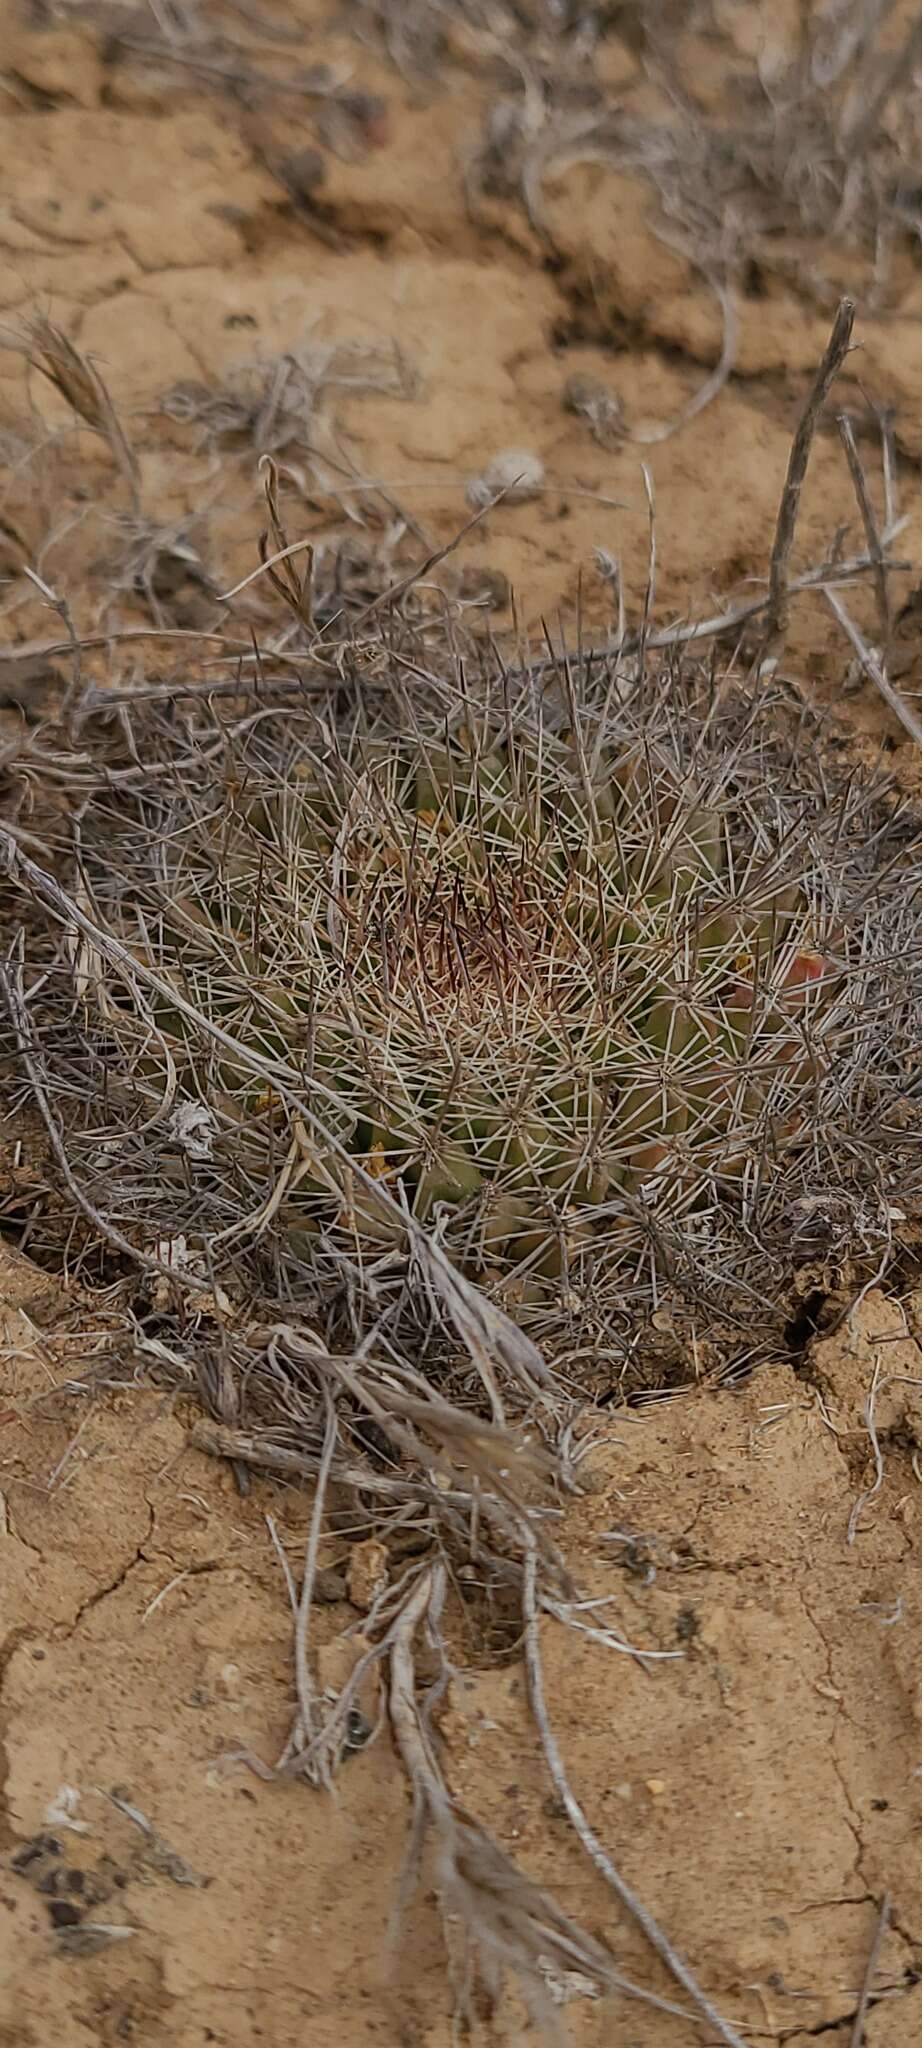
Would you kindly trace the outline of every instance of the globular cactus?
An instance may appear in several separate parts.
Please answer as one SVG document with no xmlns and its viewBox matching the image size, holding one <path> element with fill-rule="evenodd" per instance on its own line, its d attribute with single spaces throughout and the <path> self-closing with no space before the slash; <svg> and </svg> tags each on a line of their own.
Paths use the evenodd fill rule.
<svg viewBox="0 0 922 2048">
<path fill-rule="evenodd" d="M 161 998 L 140 1016 L 101 971 L 95 984 L 109 1088 L 149 1095 L 168 1060 L 175 1101 L 205 1101 L 217 1135 L 200 1164 L 174 1146 L 171 1175 L 180 1226 L 237 1256 L 272 1257 L 325 1285 L 344 1266 L 385 1277 L 400 1266 L 407 1212 L 436 1232 L 454 1262 L 535 1327 L 579 1311 L 605 1321 L 650 1301 L 720 1299 L 724 1312 L 772 1320 L 765 1290 L 787 1263 L 802 1214 L 816 1217 L 832 1186 L 867 1220 L 868 1189 L 881 1183 L 878 1103 L 901 1089 L 904 1024 L 887 1043 L 881 1015 L 911 1016 L 910 966 L 897 960 L 902 897 L 874 800 L 829 789 L 740 703 L 711 708 L 677 692 L 623 705 L 613 691 L 578 713 L 570 695 L 549 712 L 485 708 L 441 729 L 308 734 L 280 714 L 255 719 L 200 777 L 172 775 L 118 821 L 90 808 L 81 835 L 94 896 L 131 947 L 231 1039 L 294 1073 L 337 1143 L 303 1132 L 293 1150 L 291 1108 L 231 1050 L 211 1048 Z"/>
<path fill-rule="evenodd" d="M 817 950 L 808 903 L 784 872 L 750 881 L 741 901 L 729 886 L 724 821 L 636 748 L 589 761 L 572 734 L 516 741 L 463 728 L 440 742 L 389 747 L 304 784 L 300 805 L 288 791 L 254 820 L 267 854 L 238 866 L 234 913 L 247 926 L 269 863 L 289 866 L 300 899 L 304 957 L 299 970 L 262 985 L 262 1000 L 279 1012 L 278 1050 L 309 1034 L 311 1064 L 349 1113 L 352 1145 L 368 1169 L 426 1220 L 438 1215 L 454 1249 L 477 1274 L 511 1279 L 513 1296 L 533 1294 L 571 1269 L 576 1251 L 613 1224 L 620 1190 L 637 1198 L 658 1174 L 689 1190 L 705 1170 L 718 1178 L 740 1170 L 740 1113 L 752 1120 L 779 1075 L 803 1065 L 802 1015 L 830 998 L 836 965 Z M 373 1245 L 399 1236 L 399 1221 L 365 1190 L 352 1193 L 337 1221 Z"/>
</svg>

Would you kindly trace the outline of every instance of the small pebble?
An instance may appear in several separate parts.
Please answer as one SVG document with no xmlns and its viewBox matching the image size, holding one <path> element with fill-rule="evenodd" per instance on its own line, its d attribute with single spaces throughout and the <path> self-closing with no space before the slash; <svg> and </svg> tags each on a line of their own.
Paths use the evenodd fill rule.
<svg viewBox="0 0 922 2048">
<path fill-rule="evenodd" d="M 59 1928 L 73 1927 L 79 1924 L 82 1916 L 80 1908 L 71 1901 L 62 1899 L 55 1899 L 49 1902 L 49 1915 L 54 1926 Z"/>
<path fill-rule="evenodd" d="M 587 419 L 596 438 L 602 441 L 611 440 L 623 422 L 623 409 L 619 398 L 601 382 L 575 373 L 567 379 L 563 391 L 563 402 L 565 409 Z"/>
<path fill-rule="evenodd" d="M 372 1538 L 354 1545 L 349 1559 L 347 1578 L 349 1601 L 362 1612 L 368 1612 L 378 1595 L 386 1587 L 388 1580 L 388 1555 L 386 1546 Z"/>
<path fill-rule="evenodd" d="M 545 470 L 541 459 L 532 452 L 520 450 L 507 450 L 494 457 L 481 476 L 472 480 L 467 493 L 469 502 L 479 509 L 488 505 L 501 493 L 505 493 L 504 502 L 510 504 L 522 503 L 538 495 L 545 481 Z"/>
<path fill-rule="evenodd" d="M 286 156 L 278 165 L 280 179 L 294 198 L 309 199 L 324 185 L 326 178 L 326 165 L 323 155 L 315 148 L 307 147 Z"/>
<path fill-rule="evenodd" d="M 320 1567 L 316 1572 L 313 1589 L 313 1596 L 318 1604 L 335 1604 L 345 1601 L 349 1595 L 345 1575 L 334 1567 Z"/>
<path fill-rule="evenodd" d="M 63 1854 L 61 1842 L 56 1836 L 49 1834 L 39 1834 L 20 1848 L 12 1857 L 11 1862 L 13 1870 L 20 1873 L 28 1869 L 32 1863 L 45 1856 L 54 1856 Z"/>
<path fill-rule="evenodd" d="M 501 610 L 509 606 L 510 590 L 508 579 L 499 569 L 470 567 L 464 569 L 459 581 L 458 594 L 460 601 L 465 604 L 478 606 L 488 610 Z"/>
<path fill-rule="evenodd" d="M 360 1709 L 352 1708 L 347 1715 L 345 1733 L 342 1746 L 342 1754 L 344 1759 L 356 1753 L 364 1747 L 372 1732 L 371 1724 Z"/>
</svg>

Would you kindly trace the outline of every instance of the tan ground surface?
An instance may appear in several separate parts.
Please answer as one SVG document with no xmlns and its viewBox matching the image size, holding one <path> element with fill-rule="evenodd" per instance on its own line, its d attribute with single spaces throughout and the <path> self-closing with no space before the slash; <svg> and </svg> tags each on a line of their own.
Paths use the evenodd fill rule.
<svg viewBox="0 0 922 2048">
<path fill-rule="evenodd" d="M 87 1311 L 12 1257 L 4 1266 L 4 1483 L 2 1736 L 6 1761 L 0 1932 L 0 2040 L 9 2048 L 59 2043 L 252 2044 L 396 2042 L 438 2048 L 449 2040 L 448 1997 L 432 1893 L 415 1898 L 388 1964 L 388 1918 L 408 1816 L 405 1789 L 386 1737 L 348 1761 L 335 1808 L 305 1788 L 265 1785 L 233 1756 L 247 1745 L 269 1760 L 283 1744 L 291 1708 L 290 1619 L 263 1517 L 273 1513 L 296 1570 L 307 1528 L 304 1497 L 267 1483 L 242 1504 L 226 1470 L 185 1448 L 185 1429 L 163 1400 L 144 1391 L 48 1416 L 48 1388 L 87 1354 Z M 894 1906 L 876 1988 L 893 1992 L 868 2021 L 872 2048 L 910 2048 L 922 2018 L 922 1863 L 920 1489 L 913 1462 L 922 1427 L 921 1299 L 906 1310 L 871 1295 L 855 1326 L 817 1344 L 808 1378 L 772 1368 L 736 1395 L 703 1395 L 615 1424 L 591 1456 L 592 1490 L 566 1519 L 567 1549 L 587 1596 L 614 1595 L 617 1624 L 641 1647 L 685 1651 L 682 1661 L 641 1667 L 548 1622 L 544 1642 L 550 1709 L 577 1792 L 621 1865 L 752 2041 L 845 2042 L 883 1890 Z M 585 1862 L 554 1803 L 514 1662 L 459 1677 L 442 1724 L 452 1789 L 583 1923 L 612 1942 L 621 1968 L 654 1984 L 643 1947 Z M 38 1883 L 62 1865 L 83 1869 L 102 1894 L 91 1918 L 132 1932 L 93 1957 L 62 1951 Z M 569 2010 L 573 2044 L 672 2048 L 699 2036 L 691 2024 L 631 2005 L 575 2002 Z M 883 1386 L 876 1403 L 885 1479 L 847 1546 L 849 1511 L 874 1475 L 862 1410 L 876 1367 L 917 1384 Z M 325 1609 L 321 1676 L 335 1679 L 354 1654 L 337 1637 L 362 1618 L 344 1602 Z M 115 1790 L 139 1807 L 161 1837 L 161 1854 L 106 1795 Z M 49 1830 L 60 1848 L 16 1874 L 10 1858 Z M 506 2045 L 521 2040 L 521 2017 L 509 1999 L 487 2037 Z M 614 1531 L 631 1532 L 635 1547 L 602 1541 Z"/>
<path fill-rule="evenodd" d="M 576 166 L 547 185 L 554 262 L 515 204 L 494 198 L 472 219 L 461 176 L 497 90 L 485 49 L 453 28 L 437 86 L 406 81 L 311 0 L 284 9 L 305 28 L 290 63 L 341 65 L 388 109 L 332 137 L 284 87 L 249 104 L 191 66 L 181 37 L 171 64 L 117 51 L 75 7 L 49 15 L 0 0 L 0 303 L 7 328 L 41 308 L 99 360 L 138 454 L 146 519 L 185 530 L 219 591 L 253 567 L 261 492 L 252 452 L 216 454 L 156 406 L 176 385 L 232 383 L 287 348 L 364 344 L 391 391 L 326 390 L 317 421 L 318 472 L 300 479 L 318 537 L 341 534 L 357 506 L 381 544 L 381 486 L 435 545 L 467 518 L 466 484 L 505 449 L 535 453 L 545 466 L 542 494 L 491 513 L 444 570 L 446 588 L 482 595 L 485 569 L 504 571 L 528 620 L 571 616 L 580 576 L 590 624 L 607 616 L 594 549 L 621 553 L 628 589 L 642 591 L 648 544 L 639 455 L 647 453 L 658 506 L 659 599 L 666 612 L 707 609 L 762 571 L 798 400 L 823 344 L 848 257 L 821 249 L 783 249 L 760 298 L 744 301 L 737 369 L 717 402 L 661 446 L 601 448 L 561 396 L 574 371 L 607 379 L 635 424 L 672 418 L 713 366 L 720 332 L 703 283 L 646 231 L 644 188 L 598 166 Z M 0 1817 L 0 2048 L 334 2044 L 448 2048 L 450 2001 L 432 1892 L 413 1900 L 388 1961 L 388 1917 L 409 1813 L 405 1788 L 386 1736 L 349 1761 L 335 1807 L 300 1787 L 266 1785 L 232 1757 L 244 1744 L 271 1759 L 288 1731 L 292 1684 L 289 1616 L 264 1517 L 273 1513 L 295 1564 L 304 1546 L 305 1499 L 267 1482 L 241 1503 L 228 1472 L 185 1448 L 184 1419 L 150 1391 L 83 1404 L 50 1394 L 106 1340 L 105 1303 L 82 1301 L 9 1254 L 0 1272 L 0 1730 L 7 1771 Z M 586 1594 L 613 1594 L 632 1641 L 685 1654 L 647 1669 L 548 1623 L 544 1634 L 550 1708 L 576 1787 L 604 1840 L 724 2008 L 753 2042 L 846 2045 L 883 1891 L 893 1899 L 866 2036 L 871 2048 L 908 2048 L 922 2038 L 922 1589 L 921 1391 L 899 1383 L 879 1393 L 882 1484 L 846 1543 L 851 1507 L 875 1477 L 863 1407 L 874 1375 L 922 1378 L 922 1306 L 874 1296 L 796 1372 L 780 1365 L 735 1394 L 706 1394 L 604 1426 L 591 1492 L 568 1512 L 565 1543 Z M 136 596 L 111 588 L 126 543 L 112 508 L 128 509 L 106 452 L 13 351 L 0 353 L 2 620 L 7 642 L 45 643 L 59 628 L 20 570 L 27 561 L 69 598 L 82 635 L 151 623 Z M 452 1788 L 633 1974 L 669 1993 L 554 1808 L 515 1662 L 458 1679 L 442 1729 Z M 908 560 L 921 559 L 922 273 L 906 262 L 882 311 L 864 316 L 845 386 L 897 407 Z M 664 2048 L 706 2038 L 689 2020 L 576 1998 L 567 2013 L 575 2048 Z M 814 454 L 797 547 L 801 564 L 821 558 L 839 518 L 853 520 L 839 448 L 824 434 Z M 845 662 L 820 599 L 802 603 L 794 638 L 796 677 L 824 703 L 837 697 Z M 64 1864 L 99 1892 L 96 1918 L 130 1934 L 89 1955 L 51 1926 L 50 1904 L 67 1897 Z M 762 35 L 759 7 L 717 5 L 718 39 L 689 54 L 721 92 L 740 54 Z M 899 730 L 867 692 L 848 702 L 867 754 L 883 738 L 899 778 L 918 788 L 918 766 Z M 320 142 L 327 178 L 312 216 L 268 166 Z M 108 676 L 174 672 L 175 644 L 113 640 Z M 174 630 L 221 621 L 221 610 L 192 578 L 160 596 Z M 341 1669 L 340 1634 L 362 1620 L 344 1601 L 325 1610 L 330 1678 Z M 2 685 L 33 717 L 45 681 L 42 661 Z M 483 2031 L 504 2048 L 525 2036 L 514 1997 Z M 60 1846 L 17 1870 L 16 1853 L 43 1831 Z M 116 1787 L 151 1820 L 154 1840 L 108 1796 Z M 902 687 L 922 687 L 911 641 Z M 395 342 L 414 381 L 396 389 Z M 364 484 L 336 502 L 329 479 Z M 612 79 L 631 57 L 612 40 Z"/>
</svg>

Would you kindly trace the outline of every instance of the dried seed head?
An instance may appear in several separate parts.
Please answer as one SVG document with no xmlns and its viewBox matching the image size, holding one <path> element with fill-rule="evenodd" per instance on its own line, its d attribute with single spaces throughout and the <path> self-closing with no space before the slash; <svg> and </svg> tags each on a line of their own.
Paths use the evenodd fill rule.
<svg viewBox="0 0 922 2048">
<path fill-rule="evenodd" d="M 22 346 L 31 363 L 52 383 L 74 412 L 92 430 L 104 438 L 127 479 L 136 501 L 139 482 L 137 462 L 129 446 L 107 387 L 97 367 L 77 349 L 64 333 L 43 315 L 34 315 L 26 325 Z"/>
</svg>

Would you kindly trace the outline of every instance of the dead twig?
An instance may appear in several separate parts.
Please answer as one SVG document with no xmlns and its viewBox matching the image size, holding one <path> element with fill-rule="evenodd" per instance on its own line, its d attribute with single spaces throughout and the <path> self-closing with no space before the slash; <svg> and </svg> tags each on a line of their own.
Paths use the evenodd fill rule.
<svg viewBox="0 0 922 2048">
<path fill-rule="evenodd" d="M 794 435 L 786 477 L 778 512 L 771 558 L 765 629 L 766 645 L 772 645 L 785 630 L 787 619 L 788 571 L 803 484 L 819 418 L 829 392 L 850 347 L 855 313 L 854 302 L 846 297 L 840 303 L 828 344 Z"/>
<path fill-rule="evenodd" d="M 860 460 L 850 419 L 845 413 L 838 416 L 837 424 L 845 452 L 861 516 L 873 571 L 881 646 L 886 650 L 889 644 L 892 622 L 892 609 L 890 603 L 884 549 L 865 474 Z"/>
<path fill-rule="evenodd" d="M 864 1977 L 850 2037 L 850 2048 L 862 2048 L 865 2040 L 865 2024 L 873 1991 L 873 1986 L 882 1948 L 889 1926 L 892 1901 L 890 1891 L 885 1891 L 881 1900 L 877 1922 L 869 1953 Z"/>
<path fill-rule="evenodd" d="M 278 468 L 272 457 L 266 454 L 260 460 L 270 529 L 260 536 L 259 547 L 262 564 L 273 586 L 298 623 L 310 638 L 313 634 L 313 579 L 314 549 L 310 543 L 290 544 L 281 516 L 278 497 Z M 295 571 L 292 559 L 300 546 L 306 555 L 306 565 L 302 574 Z M 270 533 L 274 546 L 271 555 L 268 546 Z"/>
<path fill-rule="evenodd" d="M 739 2033 L 721 2016 L 677 1950 L 617 1868 L 598 1839 L 572 1791 L 550 1723 L 545 1697 L 539 1635 L 536 1562 L 533 1552 L 526 1557 L 523 1578 L 523 1612 L 526 1667 L 530 1700 L 552 1781 L 580 1841 L 598 1871 L 639 1926 L 652 1947 L 727 2048 L 747 2048 Z"/>
<path fill-rule="evenodd" d="M 834 590 L 826 586 L 822 594 L 850 642 L 864 671 L 914 742 L 922 747 L 922 722 L 894 686 L 869 647 Z"/>
<path fill-rule="evenodd" d="M 857 1536 L 862 1513 L 879 1495 L 883 1485 L 885 1469 L 876 1422 L 876 1403 L 881 1393 L 892 1385 L 906 1385 L 918 1388 L 922 1383 L 918 1378 L 904 1375 L 889 1375 L 882 1378 L 879 1355 L 876 1361 L 865 1407 L 864 1419 L 874 1459 L 875 1475 L 872 1484 L 857 1497 L 849 1517 L 846 1540 L 849 1547 L 853 1546 Z"/>
<path fill-rule="evenodd" d="M 335 1405 L 328 1388 L 324 1388 L 324 1402 L 326 1414 L 324 1440 L 317 1475 L 301 1588 L 295 1614 L 295 1669 L 298 1703 L 298 1712 L 277 1768 L 283 1768 L 292 1756 L 314 1740 L 317 1730 L 314 1709 L 314 1692 L 309 1663 L 309 1630 L 320 1543 L 323 1530 L 328 1486 L 336 1445 L 338 1423 Z"/>
<path fill-rule="evenodd" d="M 455 1980 L 459 2020 L 469 2021 L 474 1964 L 478 1967 L 488 1992 L 496 1998 L 504 1971 L 510 1970 L 517 1976 L 533 2020 L 559 2042 L 551 1993 L 575 1975 L 599 1991 L 617 1989 L 656 2008 L 689 2020 L 689 2012 L 635 1984 L 617 1971 L 606 1951 L 562 1912 L 551 1897 L 518 1868 L 477 1820 L 457 1810 L 442 1776 L 417 1697 L 413 1649 L 414 1633 L 427 1620 L 432 1641 L 444 1588 L 444 1567 L 438 1565 L 423 1573 L 389 1631 L 390 1657 L 389 1711 L 395 1741 L 413 1791 L 414 1813 L 400 1896 L 403 1905 L 418 1871 L 425 1832 L 431 1828 L 436 1844 L 438 1888 L 448 1942 L 449 1928 L 460 1929 L 464 1950 Z"/>
</svg>

